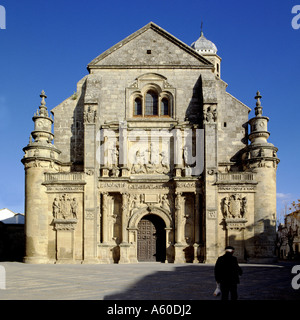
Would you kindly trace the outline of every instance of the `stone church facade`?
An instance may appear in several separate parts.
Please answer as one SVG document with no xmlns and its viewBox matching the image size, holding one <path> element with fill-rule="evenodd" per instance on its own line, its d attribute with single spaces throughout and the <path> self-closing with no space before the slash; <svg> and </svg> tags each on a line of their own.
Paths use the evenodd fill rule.
<svg viewBox="0 0 300 320">
<path fill-rule="evenodd" d="M 141 261 L 157 261 L 174 263 L 201 262 L 214 263 L 226 245 L 233 245 L 240 261 L 266 262 L 275 258 L 276 182 L 277 148 L 268 142 L 267 117 L 262 115 L 261 97 L 259 91 L 256 96 L 255 118 L 248 119 L 250 108 L 225 91 L 227 85 L 221 78 L 221 61 L 215 45 L 202 35 L 190 47 L 155 24 L 151 22 L 97 57 L 88 66 L 89 74 L 78 82 L 76 93 L 48 112 L 45 91 L 41 95 L 41 104 L 33 117 L 34 127 L 22 161 L 25 167 L 25 212 L 26 254 L 24 261 L 30 263 L 135 263 Z"/>
</svg>

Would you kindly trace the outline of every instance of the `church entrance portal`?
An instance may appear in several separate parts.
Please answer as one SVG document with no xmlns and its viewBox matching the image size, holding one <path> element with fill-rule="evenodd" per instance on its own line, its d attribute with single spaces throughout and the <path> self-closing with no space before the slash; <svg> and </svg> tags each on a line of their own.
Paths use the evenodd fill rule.
<svg viewBox="0 0 300 320">
<path fill-rule="evenodd" d="M 165 224 L 163 220 L 159 217 L 155 215 L 151 214 L 142 218 L 138 224 L 138 232 L 137 251 L 137 255 L 138 261 L 149 261 L 147 262 L 154 261 L 164 262 L 166 258 L 166 237 Z"/>
</svg>

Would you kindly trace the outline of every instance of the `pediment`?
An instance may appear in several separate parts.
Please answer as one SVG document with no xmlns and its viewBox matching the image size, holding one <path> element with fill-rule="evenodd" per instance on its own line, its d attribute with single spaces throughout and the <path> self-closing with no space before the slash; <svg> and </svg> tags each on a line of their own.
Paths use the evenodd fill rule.
<svg viewBox="0 0 300 320">
<path fill-rule="evenodd" d="M 152 22 L 150 23 L 115 45 L 97 57 L 88 65 L 88 69 L 100 68 L 123 67 L 139 67 L 144 66 L 156 68 L 163 67 L 194 67 L 213 68 L 212 64 L 193 49 L 169 33 Z"/>
</svg>

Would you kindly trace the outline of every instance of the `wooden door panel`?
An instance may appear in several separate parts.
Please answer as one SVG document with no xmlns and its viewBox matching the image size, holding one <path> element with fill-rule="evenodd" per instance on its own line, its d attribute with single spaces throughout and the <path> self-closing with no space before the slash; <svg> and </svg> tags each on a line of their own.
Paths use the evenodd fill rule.
<svg viewBox="0 0 300 320">
<path fill-rule="evenodd" d="M 147 219 L 143 219 L 139 222 L 138 227 L 138 241 L 137 252 L 138 260 L 141 261 L 156 261 L 156 229 L 153 223 Z"/>
</svg>

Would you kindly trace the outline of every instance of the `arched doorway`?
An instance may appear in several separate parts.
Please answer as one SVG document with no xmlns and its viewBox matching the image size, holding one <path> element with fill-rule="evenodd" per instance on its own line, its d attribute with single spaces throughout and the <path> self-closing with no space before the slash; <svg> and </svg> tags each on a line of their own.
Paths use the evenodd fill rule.
<svg viewBox="0 0 300 320">
<path fill-rule="evenodd" d="M 164 262 L 166 258 L 166 239 L 165 222 L 158 215 L 150 214 L 145 216 L 140 220 L 138 224 L 137 241 L 137 257 L 138 261 L 151 261 L 155 261 Z"/>
</svg>

